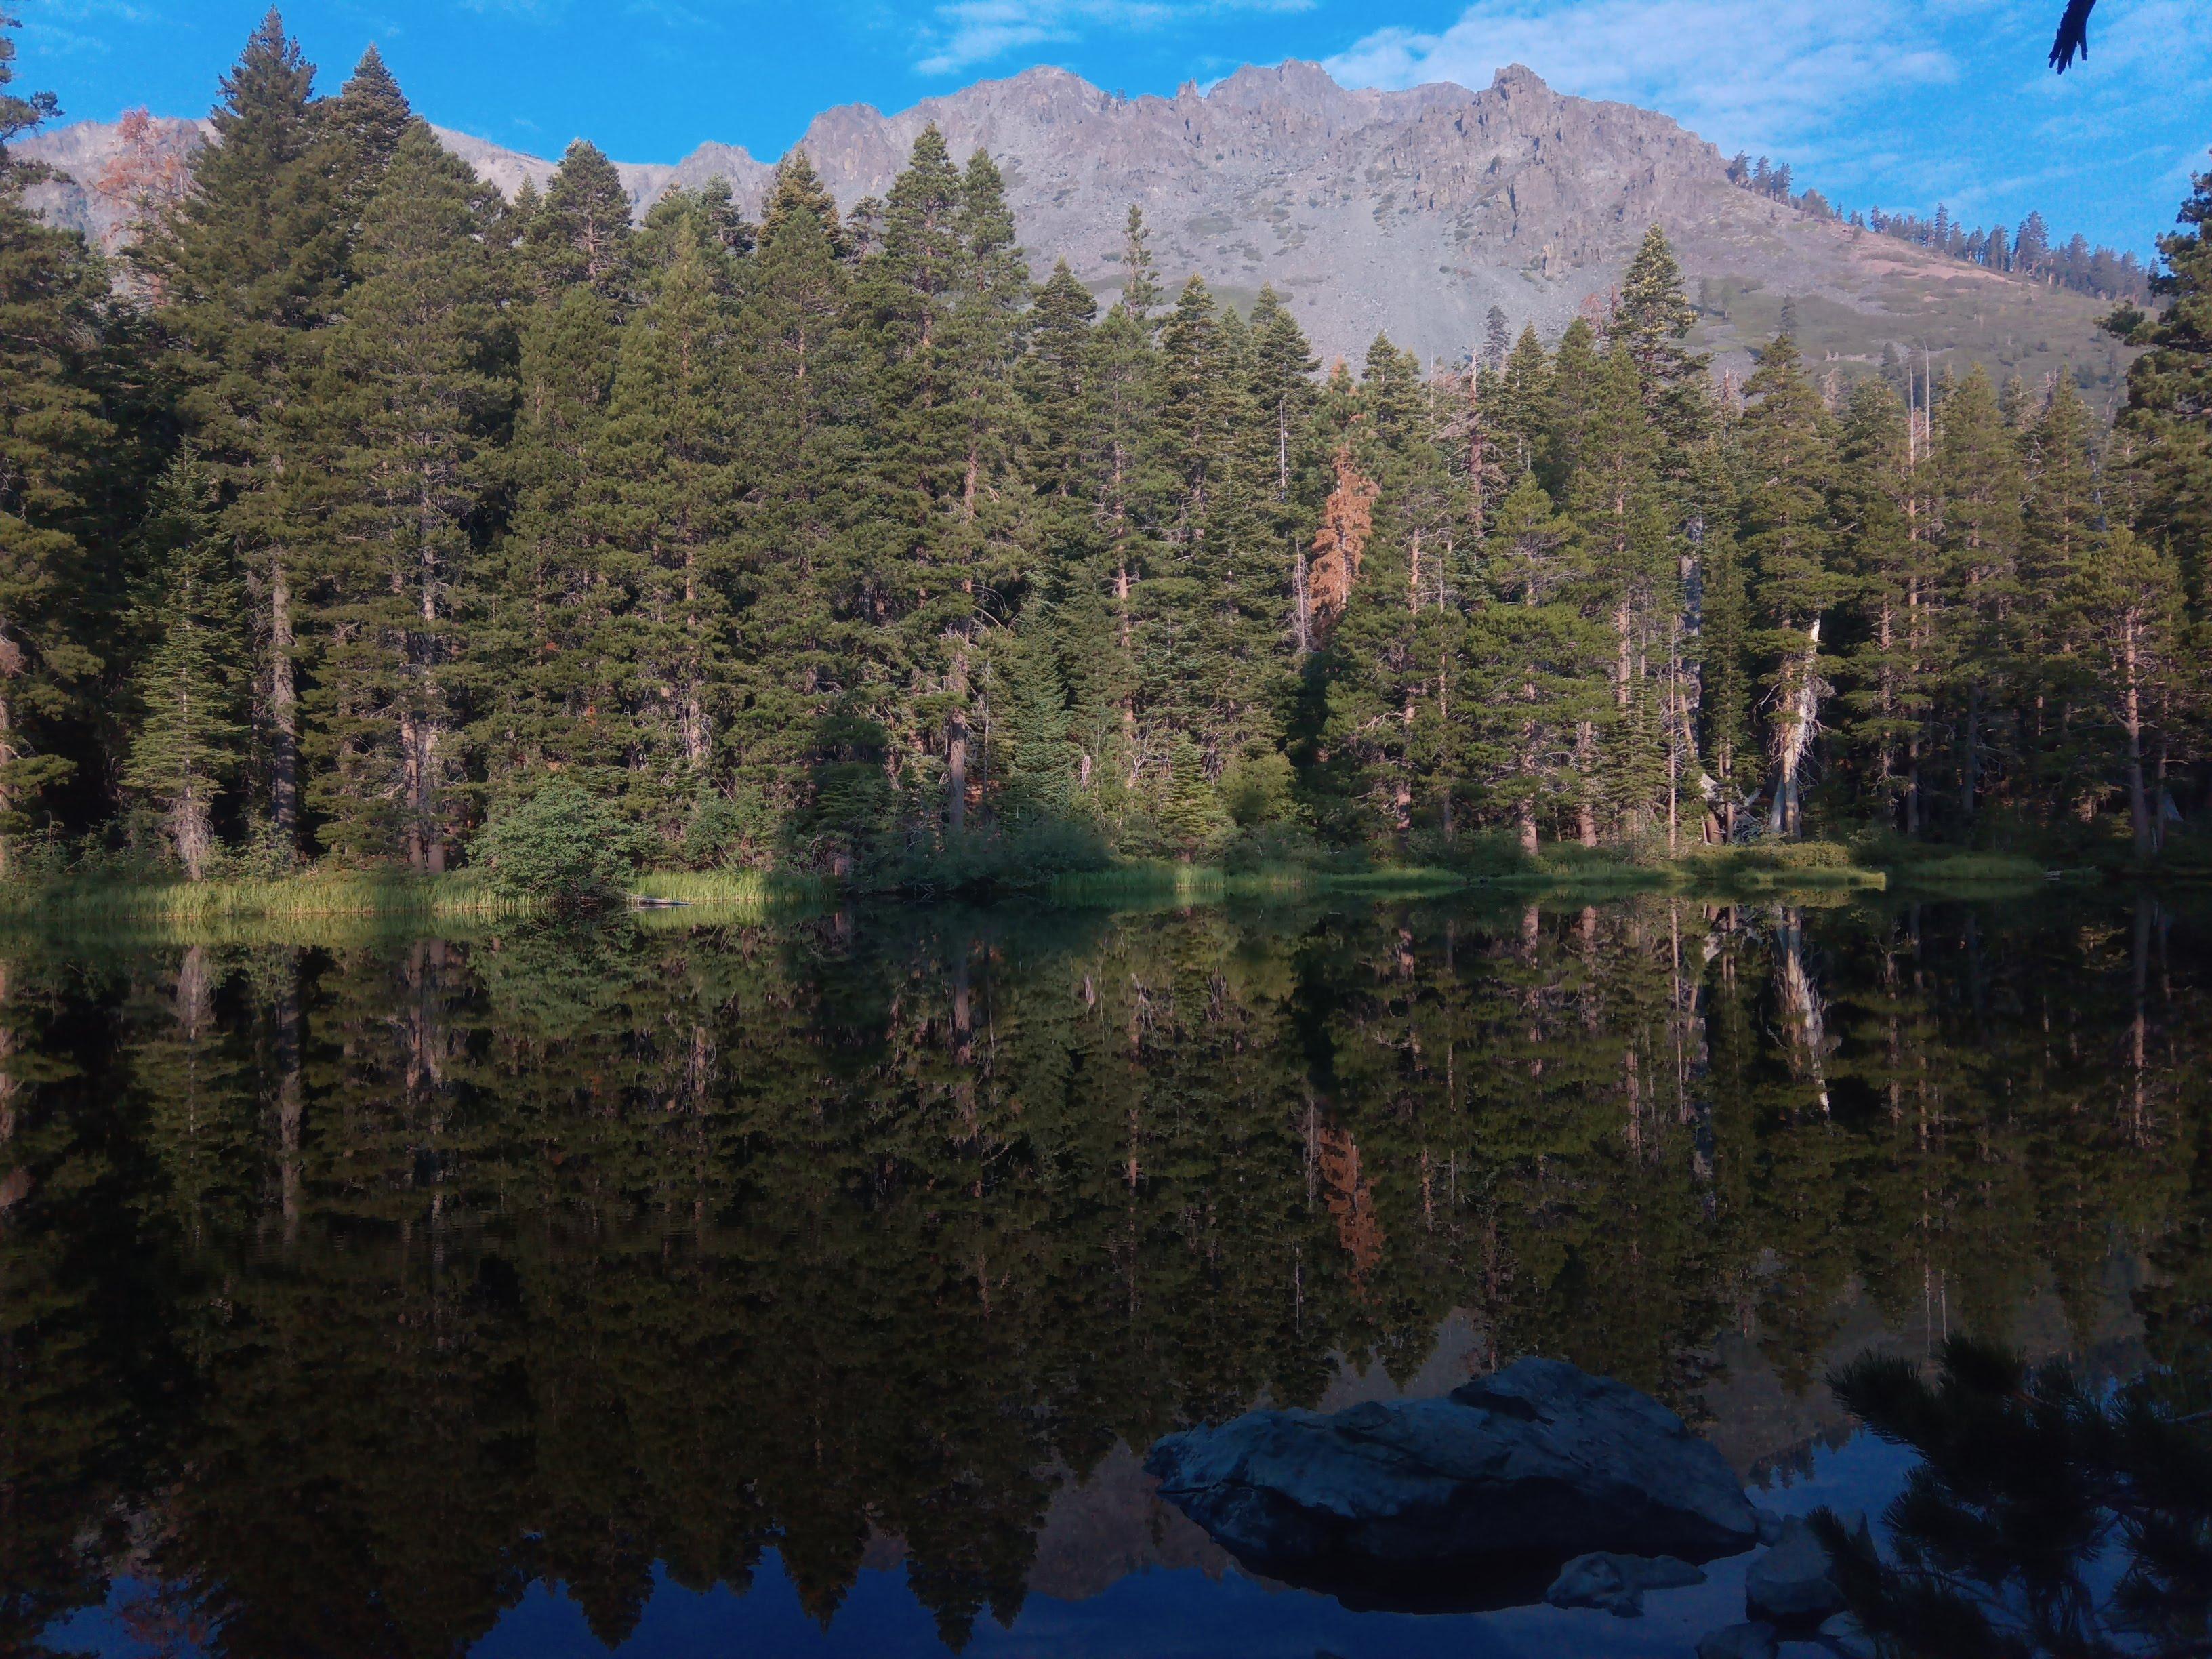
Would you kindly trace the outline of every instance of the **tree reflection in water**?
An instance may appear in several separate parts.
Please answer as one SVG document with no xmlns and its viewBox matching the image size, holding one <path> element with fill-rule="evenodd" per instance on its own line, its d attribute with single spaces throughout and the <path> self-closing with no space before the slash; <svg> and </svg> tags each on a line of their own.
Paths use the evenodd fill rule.
<svg viewBox="0 0 2212 1659">
<path fill-rule="evenodd" d="M 1649 1390 L 1711 1428 L 1742 1463 L 1790 1449 L 1738 1397 L 1754 1371 L 1826 1411 L 1821 1377 L 1871 1324 L 1915 1355 L 1949 1330 L 2033 1340 L 2098 1369 L 2204 1374 L 2209 1214 L 2202 932 L 2158 902 L 1801 910 L 1645 897 L 1563 913 L 1395 904 L 1144 915 L 900 909 L 732 925 L 499 929 L 464 938 L 146 945 L 12 938 L 0 953 L 0 1645 L 21 1645 L 127 1574 L 227 1655 L 447 1654 L 478 1638 L 538 1582 L 562 1584 L 605 1642 L 631 1632 L 657 1581 L 742 1588 L 770 1548 L 811 1615 L 834 1614 L 864 1562 L 894 1549 L 946 1643 L 1022 1607 L 1053 1494 L 1179 1425 L 1273 1402 L 1318 1404 L 1348 1359 L 1407 1384 L 1456 1313 L 1469 1365 L 1551 1353 Z"/>
<path fill-rule="evenodd" d="M 1975 1659 L 2043 1654 L 2083 1656 L 2200 1654 L 2212 1650 L 2212 1442 L 2203 1412 L 2176 1413 L 2162 1396 L 2181 1378 L 2160 1371 L 2115 1390 L 2095 1386 L 2061 1361 L 2031 1367 L 2012 1351 L 1985 1340 L 1955 1335 L 1942 1343 L 1933 1377 L 1900 1357 L 1870 1355 L 1846 1366 L 1833 1382 L 1842 1403 L 1883 1438 L 1910 1447 L 1920 1458 L 1885 1517 L 1891 1540 L 1887 1553 L 1826 1511 L 1814 1523 L 1838 1565 L 1844 1590 L 1861 1626 L 1896 1653 Z"/>
</svg>

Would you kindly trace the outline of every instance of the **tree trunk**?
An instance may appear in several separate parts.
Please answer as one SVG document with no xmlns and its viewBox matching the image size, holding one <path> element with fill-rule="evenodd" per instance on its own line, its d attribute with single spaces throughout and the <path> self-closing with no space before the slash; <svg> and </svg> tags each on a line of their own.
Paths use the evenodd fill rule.
<svg viewBox="0 0 2212 1659">
<path fill-rule="evenodd" d="M 1979 731 L 1982 717 L 1982 685 L 1977 678 L 1970 684 L 1968 712 L 1965 726 L 1965 757 L 1962 780 L 1961 801 L 1964 816 L 1970 823 L 1975 816 L 1979 781 Z"/>
<path fill-rule="evenodd" d="M 1577 826 L 1580 843 L 1586 848 L 1596 848 L 1598 842 L 1595 803 L 1590 793 L 1595 767 L 1595 747 L 1594 726 L 1589 720 L 1579 723 L 1577 732 Z"/>
<path fill-rule="evenodd" d="M 1817 724 L 1819 684 L 1818 658 L 1821 622 L 1816 617 L 1807 629 L 1807 643 L 1788 697 L 1778 736 L 1774 835 L 1794 837 L 1802 830 L 1800 773 Z"/>
<path fill-rule="evenodd" d="M 204 879 L 211 855 L 213 842 L 209 805 L 193 784 L 188 784 L 172 806 L 172 833 L 180 862 L 185 868 L 188 882 L 196 884 Z"/>
<path fill-rule="evenodd" d="M 967 791 L 968 732 L 964 707 L 956 707 L 948 720 L 946 820 L 949 833 L 957 836 L 964 828 L 965 799 Z M 967 691 L 967 659 L 964 647 L 956 654 L 950 688 L 956 696 L 964 700 Z"/>
<path fill-rule="evenodd" d="M 290 593 L 281 549 L 270 552 L 269 603 L 270 674 L 268 715 L 270 756 L 270 807 L 278 841 L 288 861 L 296 851 L 299 808 L 297 700 L 293 657 L 295 641 Z"/>
<path fill-rule="evenodd" d="M 15 808 L 15 794 L 7 780 L 7 768 L 18 757 L 12 720 L 12 706 L 3 689 L 0 689 L 0 878 L 13 873 L 14 854 L 13 837 L 3 826 Z M 0 656 L 0 674 L 9 672 L 6 665 L 10 659 Z M 0 648 L 9 643 L 0 640 Z"/>
<path fill-rule="evenodd" d="M 2147 861 L 2154 852 L 2154 830 L 2146 789 L 2142 756 L 2139 642 L 2139 623 L 2131 613 L 2121 620 L 2123 684 L 2123 726 L 2128 739 L 2127 774 L 2134 850 L 2138 861 Z"/>
<path fill-rule="evenodd" d="M 276 1002 L 274 1059 L 277 1081 L 276 1113 L 280 1159 L 279 1188 L 284 1239 L 288 1247 L 296 1243 L 300 1220 L 301 1153 L 304 1094 L 301 1062 L 301 1014 L 298 986 L 299 961 L 296 951 L 283 951 L 287 976 Z"/>
</svg>

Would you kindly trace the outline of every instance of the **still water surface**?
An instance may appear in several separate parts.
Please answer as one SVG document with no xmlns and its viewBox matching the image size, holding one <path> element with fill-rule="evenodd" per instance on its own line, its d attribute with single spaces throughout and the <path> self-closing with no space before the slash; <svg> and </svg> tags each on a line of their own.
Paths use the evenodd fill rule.
<svg viewBox="0 0 2212 1659">
<path fill-rule="evenodd" d="M 1902 1479 L 1904 1455 L 1852 1431 L 1822 1379 L 1870 1346 L 1918 1355 L 1948 1330 L 1984 1332 L 2116 1377 L 2173 1358 L 2198 1301 L 2212 1179 L 2203 915 L 2186 905 L 2114 896 L 1987 904 L 1717 905 L 1648 896 L 1583 909 L 1361 902 L 1150 914 L 892 908 L 737 926 L 675 919 L 301 945 L 0 940 L 0 1644 L 121 1656 L 866 1654 L 1673 1655 L 1743 1614 L 1741 1560 L 1626 1619 L 1534 1607 L 1443 1617 L 1364 1612 L 1246 1576 L 1141 1473 L 1143 1452 L 1163 1433 L 1250 1408 L 1437 1394 L 1520 1354 L 1554 1355 L 1653 1392 L 1701 1429 L 1771 1508 L 1878 1510 Z"/>
</svg>

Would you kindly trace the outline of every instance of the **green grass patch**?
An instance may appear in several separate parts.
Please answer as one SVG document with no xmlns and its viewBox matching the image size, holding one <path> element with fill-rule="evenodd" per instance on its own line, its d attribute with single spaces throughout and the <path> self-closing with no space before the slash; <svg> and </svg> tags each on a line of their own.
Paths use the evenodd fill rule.
<svg viewBox="0 0 2212 1659">
<path fill-rule="evenodd" d="M 1333 869 L 1301 863 L 1225 869 L 1218 866 L 1163 860 L 1132 861 L 1098 870 L 1068 872 L 1050 881 L 1043 893 L 1050 902 L 1073 906 L 1184 908 L 1244 899 L 1307 897 L 1333 892 L 1392 896 L 1419 896 L 1456 891 L 1468 885 L 1466 875 L 1445 867 L 1407 866 L 1364 866 Z"/>
<path fill-rule="evenodd" d="M 427 920 L 448 916 L 497 916 L 530 914 L 533 904 L 501 894 L 475 871 L 428 876 L 393 871 L 313 871 L 284 878 L 222 879 L 198 882 L 68 876 L 10 887 L 0 893 L 0 915 L 11 919 L 93 922 L 106 920 L 188 924 L 251 918 L 382 915 Z"/>
<path fill-rule="evenodd" d="M 222 878 L 197 884 L 140 877 L 70 875 L 0 888 L 0 920 L 17 926 L 118 927 L 220 933 L 235 924 L 371 917 L 386 925 L 410 927 L 471 919 L 494 920 L 535 915 L 546 908 L 544 902 L 501 891 L 476 869 L 428 877 L 405 872 L 315 870 L 276 878 Z M 645 873 L 629 889 L 634 897 L 684 905 L 765 909 L 822 902 L 832 895 L 832 885 L 818 878 L 735 870 Z"/>
<path fill-rule="evenodd" d="M 1675 869 L 1689 885 L 1700 890 L 1740 890 L 1764 895 L 1780 890 L 1796 891 L 1882 890 L 1887 884 L 1887 873 L 1856 860 L 1850 848 L 1837 842 L 1764 842 L 1729 847 L 1700 847 L 1677 861 Z"/>
<path fill-rule="evenodd" d="M 1294 895 L 1306 891 L 1311 872 L 1299 867 L 1226 871 L 1217 866 L 1159 860 L 1133 860 L 1101 869 L 1071 872 L 1053 878 L 1043 887 L 1043 895 L 1054 902 L 1081 907 L 1159 906 L 1182 907 L 1220 902 L 1231 896 Z"/>
<path fill-rule="evenodd" d="M 1917 889 L 2041 884 L 2046 877 L 2045 860 L 2023 852 L 1979 849 L 1913 842 L 1892 835 L 1868 837 L 1856 846 L 1859 860 L 1885 869 L 1894 885 Z"/>
<path fill-rule="evenodd" d="M 2045 867 L 2042 861 L 2025 854 L 1961 850 L 1946 856 L 1910 860 L 1891 872 L 1898 885 L 1917 888 L 1987 885 L 2040 884 L 2045 878 Z"/>
<path fill-rule="evenodd" d="M 632 899 L 674 904 L 763 908 L 823 903 L 835 896 L 835 885 L 823 878 L 750 869 L 729 869 L 691 872 L 642 872 L 629 884 L 629 891 Z"/>
</svg>

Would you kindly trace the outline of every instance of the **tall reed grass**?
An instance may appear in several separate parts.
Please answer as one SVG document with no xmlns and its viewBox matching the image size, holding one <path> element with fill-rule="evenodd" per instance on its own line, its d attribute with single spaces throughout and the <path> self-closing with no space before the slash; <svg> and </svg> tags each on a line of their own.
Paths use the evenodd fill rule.
<svg viewBox="0 0 2212 1659">
<path fill-rule="evenodd" d="M 314 871 L 288 877 L 187 882 L 70 877 L 0 888 L 0 915 L 15 921 L 210 922 L 238 918 L 374 915 L 426 920 L 451 916 L 510 916 L 531 914 L 534 902 L 500 893 L 473 871 L 430 876 L 390 871 Z"/>
<path fill-rule="evenodd" d="M 799 874 L 743 869 L 687 872 L 645 872 L 635 878 L 629 890 L 634 899 L 676 904 L 765 908 L 824 903 L 836 896 L 836 887 L 824 878 Z"/>
</svg>

